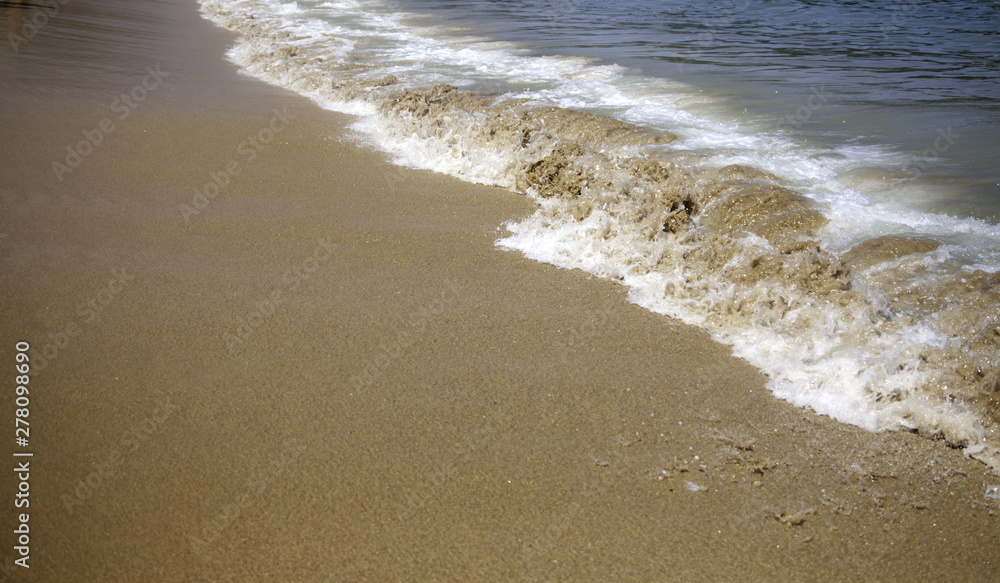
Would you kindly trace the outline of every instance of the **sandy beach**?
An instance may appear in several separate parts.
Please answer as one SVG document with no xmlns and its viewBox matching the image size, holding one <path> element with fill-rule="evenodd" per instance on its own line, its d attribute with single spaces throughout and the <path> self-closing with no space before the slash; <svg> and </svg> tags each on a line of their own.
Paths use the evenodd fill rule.
<svg viewBox="0 0 1000 583">
<path fill-rule="evenodd" d="M 631 305 L 622 287 L 495 248 L 504 222 L 530 214 L 534 203 L 515 193 L 396 166 L 350 137 L 350 118 L 238 73 L 223 55 L 234 37 L 201 18 L 195 0 L 145 2 L 71 0 L 51 9 L 17 1 L 0 4 L 5 42 L 0 51 L 0 267 L 0 345 L 7 426 L 14 433 L 16 343 L 30 342 L 30 444 L 5 448 L 30 458 L 30 508 L 13 506 L 22 479 L 10 471 L 0 481 L 4 505 L 0 581 L 296 581 L 994 581 L 1000 578 L 1000 501 L 984 495 L 1000 478 L 948 446 L 911 433 L 871 434 L 774 399 L 761 374 L 702 332 Z M 30 513 L 30 569 L 15 565 L 20 513 Z"/>
</svg>

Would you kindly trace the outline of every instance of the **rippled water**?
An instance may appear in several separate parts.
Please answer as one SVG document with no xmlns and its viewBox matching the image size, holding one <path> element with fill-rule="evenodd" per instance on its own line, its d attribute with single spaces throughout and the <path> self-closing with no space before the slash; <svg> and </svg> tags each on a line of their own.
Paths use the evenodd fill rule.
<svg viewBox="0 0 1000 583">
<path fill-rule="evenodd" d="M 1000 42 L 1000 2 L 773 1 L 743 0 L 733 2 L 556 0 L 519 2 L 496 0 L 450 1 L 436 0 L 405 0 L 400 6 L 456 28 L 454 34 L 473 33 L 520 44 L 535 53 L 587 56 L 634 68 L 641 74 L 686 82 L 712 99 L 690 107 L 697 113 L 759 129 L 784 131 L 793 139 L 816 147 L 878 146 L 893 163 L 882 164 L 923 182 L 922 188 L 889 189 L 875 196 L 901 197 L 928 210 L 1000 221 Z"/>
<path fill-rule="evenodd" d="M 1000 230 L 988 209 L 997 199 L 982 178 L 995 172 L 988 159 L 995 98 L 953 100 L 983 78 L 956 72 L 938 86 L 905 57 L 879 57 L 882 68 L 851 65 L 851 45 L 825 32 L 843 9 L 836 7 L 781 11 L 791 4 L 769 3 L 737 13 L 704 6 L 683 11 L 649 3 L 533 3 L 352 0 L 201 0 L 208 17 L 241 35 L 228 56 L 246 72 L 310 97 L 323 106 L 356 115 L 358 136 L 390 154 L 396 162 L 516 190 L 537 200 L 537 212 L 507 227 L 511 234 L 497 243 L 539 260 L 615 279 L 629 288 L 632 302 L 703 328 L 770 377 L 768 388 L 788 401 L 870 429 L 906 428 L 944 439 L 1000 470 Z M 892 10 L 867 8 L 860 32 L 841 22 L 851 40 L 897 37 Z M 790 40 L 768 43 L 775 30 L 802 30 Z M 895 40 L 900 56 L 919 45 Z M 931 211 L 965 209 L 963 217 Z M 869 80 L 852 84 L 854 71 Z"/>
</svg>

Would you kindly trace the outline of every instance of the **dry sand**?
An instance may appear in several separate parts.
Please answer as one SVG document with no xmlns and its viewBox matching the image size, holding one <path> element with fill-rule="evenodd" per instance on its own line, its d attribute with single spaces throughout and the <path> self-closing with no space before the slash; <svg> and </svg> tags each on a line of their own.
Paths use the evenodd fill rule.
<svg viewBox="0 0 1000 583">
<path fill-rule="evenodd" d="M 871 434 L 781 403 L 765 389 L 765 378 L 701 332 L 632 306 L 616 284 L 536 263 L 493 247 L 503 221 L 531 213 L 532 203 L 517 194 L 396 167 L 346 138 L 348 118 L 322 110 L 307 100 L 236 74 L 222 56 L 232 38 L 199 17 L 194 0 L 145 2 L 70 0 L 17 50 L 0 46 L 0 266 L 0 354 L 8 429 L 13 434 L 15 342 L 32 343 L 30 446 L 5 451 L 30 451 L 30 570 L 14 566 L 17 479 L 8 472 L 0 482 L 4 499 L 0 581 L 680 581 L 905 580 L 994 581 L 1000 578 L 1000 502 L 983 496 L 1000 478 L 941 443 L 907 433 Z M 61 181 L 52 166 L 107 118 L 115 125 Z M 180 210 L 214 175 L 223 187 L 187 222 Z M 0 4 L 4 37 L 42 8 Z M 120 94 L 143 96 L 125 118 Z M 275 133 L 260 149 L 243 142 Z"/>
</svg>

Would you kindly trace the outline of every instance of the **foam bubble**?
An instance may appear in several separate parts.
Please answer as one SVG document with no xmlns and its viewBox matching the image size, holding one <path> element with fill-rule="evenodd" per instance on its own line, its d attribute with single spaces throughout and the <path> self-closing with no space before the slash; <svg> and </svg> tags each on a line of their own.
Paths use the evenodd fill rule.
<svg viewBox="0 0 1000 583">
<path fill-rule="evenodd" d="M 629 288 L 631 300 L 648 309 L 702 327 L 768 375 L 775 396 L 870 430 L 907 428 L 944 439 L 1000 469 L 995 429 L 1000 417 L 1000 260 L 1000 230 L 979 220 L 923 213 L 900 200 L 900 185 L 916 183 L 891 152 L 855 145 L 829 149 L 803 147 L 785 132 L 745 132 L 731 120 L 695 115 L 686 106 L 696 94 L 670 81 L 638 78 L 623 68 L 582 59 L 532 56 L 510 45 L 481 43 L 411 23 L 405 14 L 371 11 L 379 3 L 325 2 L 313 9 L 275 0 L 201 0 L 206 16 L 242 35 L 229 56 L 251 74 L 308 96 L 327 107 L 360 115 L 353 128 L 400 163 L 516 190 L 536 199 L 539 208 L 530 218 L 508 225 L 511 234 L 497 243 L 532 258 L 618 280 Z M 494 90 L 486 94 L 460 90 L 447 82 Z"/>
</svg>

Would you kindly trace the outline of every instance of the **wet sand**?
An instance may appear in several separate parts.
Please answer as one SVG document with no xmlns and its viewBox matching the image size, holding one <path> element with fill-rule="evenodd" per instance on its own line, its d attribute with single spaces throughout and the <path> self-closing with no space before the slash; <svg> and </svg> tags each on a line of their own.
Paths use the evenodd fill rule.
<svg viewBox="0 0 1000 583">
<path fill-rule="evenodd" d="M 393 581 L 996 580 L 1000 574 L 1000 502 L 983 495 L 999 478 L 942 443 L 907 433 L 870 434 L 775 400 L 759 374 L 705 334 L 630 305 L 622 287 L 495 249 L 502 222 L 532 212 L 531 201 L 500 189 L 474 186 L 435 174 L 398 168 L 347 138 L 349 118 L 323 110 L 303 98 L 238 75 L 222 55 L 233 38 L 200 18 L 194 0 L 134 3 L 73 0 L 59 7 L 27 42 L 0 48 L 0 172 L 1 358 L 13 365 L 16 341 L 31 342 L 31 445 L 6 450 L 30 453 L 30 570 L 13 566 L 15 536 L 5 535 L 0 575 L 14 581 Z M 4 35 L 18 33 L 39 7 L 0 6 Z M 12 501 L 0 519 L 9 534 L 18 523 Z M 8 473 L 0 486 L 11 502 L 20 482 Z M 11 388 L 5 391 L 10 427 L 15 410 Z"/>
</svg>

